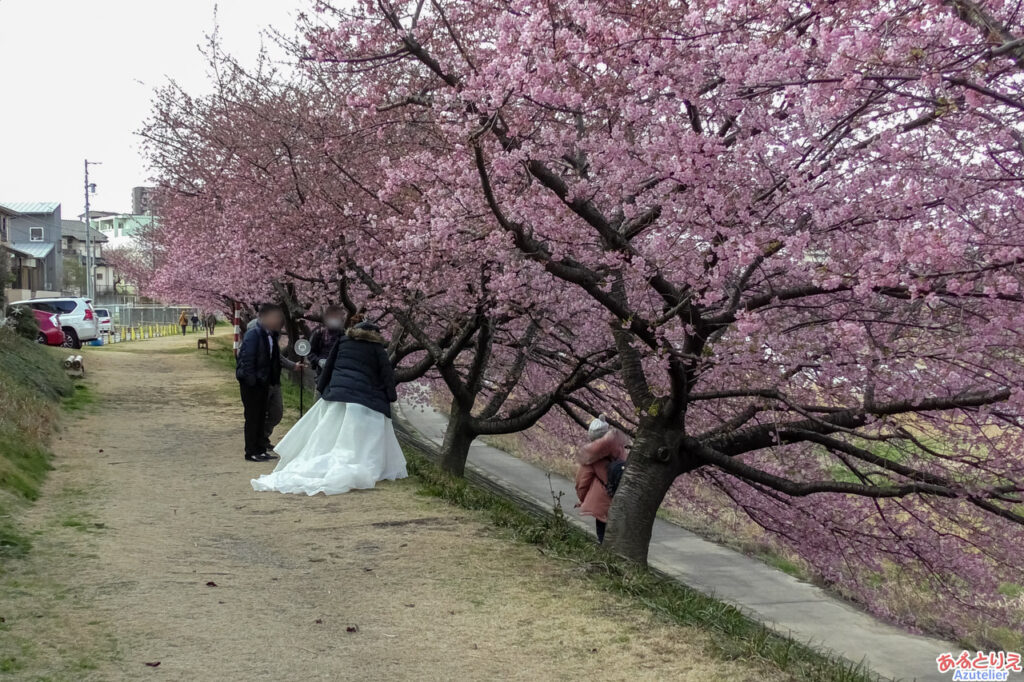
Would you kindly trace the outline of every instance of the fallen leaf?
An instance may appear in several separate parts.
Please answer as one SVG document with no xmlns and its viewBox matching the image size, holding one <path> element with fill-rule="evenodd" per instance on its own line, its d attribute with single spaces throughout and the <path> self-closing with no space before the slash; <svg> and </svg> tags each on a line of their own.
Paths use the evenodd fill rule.
<svg viewBox="0 0 1024 682">
<path fill-rule="evenodd" d="M 217 587 L 217 584 L 213 581 L 209 581 L 205 583 L 207 587 Z"/>
<path fill-rule="evenodd" d="M 316 625 L 317 624 L 323 624 L 323 619 L 319 618 L 315 620 Z"/>
<path fill-rule="evenodd" d="M 357 625 L 353 626 L 348 626 L 345 630 L 349 633 L 353 633 L 358 632 L 359 629 Z"/>
<path fill-rule="evenodd" d="M 365 566 L 363 570 L 366 572 L 371 572 L 375 569 L 369 568 L 365 568 Z"/>
<path fill-rule="evenodd" d="M 145 665 L 149 667 L 157 667 L 161 665 L 161 661 L 156 661 L 154 662 L 145 662 Z"/>
<path fill-rule="evenodd" d="M 98 449 L 100 450 L 97 452 L 102 453 L 105 451 L 103 449 Z"/>
<path fill-rule="evenodd" d="M 598 653 L 598 649 L 597 648 L 593 648 L 591 651 L 591 653 Z"/>
<path fill-rule="evenodd" d="M 409 603 L 407 604 L 405 604 L 405 606 L 411 608 L 415 607 L 415 604 Z"/>
</svg>

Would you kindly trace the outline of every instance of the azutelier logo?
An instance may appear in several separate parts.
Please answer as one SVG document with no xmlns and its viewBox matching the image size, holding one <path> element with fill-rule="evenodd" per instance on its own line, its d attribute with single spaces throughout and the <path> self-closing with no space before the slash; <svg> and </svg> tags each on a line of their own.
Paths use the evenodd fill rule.
<svg viewBox="0 0 1024 682">
<path fill-rule="evenodd" d="M 1022 673 L 1022 657 L 1020 653 L 1014 652 L 973 652 L 963 651 L 958 657 L 948 652 L 940 654 L 936 659 L 937 666 L 940 673 L 952 673 L 951 680 L 967 682 L 1005 682 L 1011 679 L 1010 673 Z"/>
</svg>

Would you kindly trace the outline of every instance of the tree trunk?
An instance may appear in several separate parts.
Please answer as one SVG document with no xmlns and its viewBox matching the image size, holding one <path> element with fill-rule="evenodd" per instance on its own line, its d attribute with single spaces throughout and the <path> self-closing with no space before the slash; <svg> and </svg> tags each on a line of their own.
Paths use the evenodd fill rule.
<svg viewBox="0 0 1024 682">
<path fill-rule="evenodd" d="M 451 405 L 451 412 L 442 447 L 440 465 L 443 471 L 458 477 L 463 477 L 471 443 L 477 435 L 470 427 L 471 421 L 470 408 L 461 406 L 457 400 L 453 399 Z"/>
<path fill-rule="evenodd" d="M 650 541 L 657 512 L 666 494 L 678 476 L 697 467 L 697 462 L 685 459 L 680 453 L 681 433 L 667 430 L 654 419 L 641 421 L 628 461 L 623 479 L 613 499 L 605 543 L 614 552 L 632 561 L 646 565 Z"/>
</svg>

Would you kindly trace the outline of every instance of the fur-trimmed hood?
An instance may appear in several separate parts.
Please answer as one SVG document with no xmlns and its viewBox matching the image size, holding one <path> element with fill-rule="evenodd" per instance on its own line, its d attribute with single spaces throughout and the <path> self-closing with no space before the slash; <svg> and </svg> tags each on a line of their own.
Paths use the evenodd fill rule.
<svg viewBox="0 0 1024 682">
<path fill-rule="evenodd" d="M 390 404 L 398 400 L 393 369 L 379 328 L 369 323 L 361 323 L 346 331 L 346 336 L 335 343 L 319 380 L 318 387 L 323 399 L 330 402 L 356 403 L 391 418 Z"/>
<path fill-rule="evenodd" d="M 346 334 L 350 339 L 364 341 L 381 344 L 386 346 L 387 342 L 380 332 L 380 329 L 374 325 L 363 322 L 347 330 Z"/>
</svg>

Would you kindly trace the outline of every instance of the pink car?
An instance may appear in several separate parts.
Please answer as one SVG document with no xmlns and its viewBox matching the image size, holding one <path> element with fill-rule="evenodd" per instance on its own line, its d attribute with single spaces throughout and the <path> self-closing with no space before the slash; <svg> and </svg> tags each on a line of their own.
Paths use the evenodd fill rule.
<svg viewBox="0 0 1024 682">
<path fill-rule="evenodd" d="M 32 309 L 39 326 L 40 332 L 36 339 L 38 343 L 53 346 L 61 346 L 65 345 L 66 337 L 60 326 L 59 315 L 40 310 Z"/>
</svg>

